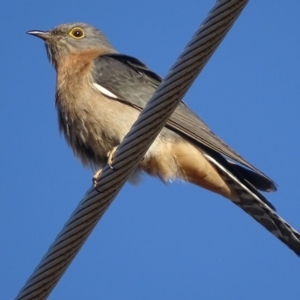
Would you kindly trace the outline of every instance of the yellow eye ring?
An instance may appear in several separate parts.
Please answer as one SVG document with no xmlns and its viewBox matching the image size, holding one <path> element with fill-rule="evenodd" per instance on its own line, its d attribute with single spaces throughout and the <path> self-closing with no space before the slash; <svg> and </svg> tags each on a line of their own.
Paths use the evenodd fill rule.
<svg viewBox="0 0 300 300">
<path fill-rule="evenodd" d="M 84 37 L 85 35 L 84 36 L 84 31 L 80 28 L 78 27 L 76 27 L 72 29 L 69 33 L 70 36 L 76 39 L 80 39 Z"/>
</svg>

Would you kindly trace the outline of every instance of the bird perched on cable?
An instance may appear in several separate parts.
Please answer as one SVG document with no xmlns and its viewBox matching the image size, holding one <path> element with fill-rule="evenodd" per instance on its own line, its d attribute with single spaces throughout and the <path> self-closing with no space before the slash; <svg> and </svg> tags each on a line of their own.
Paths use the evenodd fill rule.
<svg viewBox="0 0 300 300">
<path fill-rule="evenodd" d="M 87 24 L 81 23 L 70 23 L 61 25 L 49 31 L 34 30 L 27 32 L 44 40 L 49 58 L 57 73 L 55 102 L 58 113 L 59 127 L 75 154 L 83 164 L 99 169 L 113 160 L 114 149 L 119 145 L 160 83 L 162 79 L 136 58 L 118 53 L 111 45 L 101 31 Z M 205 123 L 182 102 L 181 102 L 140 163 L 137 171 L 143 171 L 153 176 L 157 176 L 164 181 L 179 179 L 187 181 L 224 196 L 240 207 L 300 256 L 300 234 L 275 213 L 275 209 L 259 191 L 276 191 L 276 185 L 272 180 L 244 159 L 219 138 L 211 132 Z M 94 182 L 97 181 L 98 172 L 94 177 Z"/>
</svg>

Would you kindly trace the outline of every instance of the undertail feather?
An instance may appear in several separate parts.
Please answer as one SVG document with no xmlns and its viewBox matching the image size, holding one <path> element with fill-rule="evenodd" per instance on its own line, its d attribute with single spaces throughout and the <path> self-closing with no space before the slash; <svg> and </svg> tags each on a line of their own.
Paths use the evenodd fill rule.
<svg viewBox="0 0 300 300">
<path fill-rule="evenodd" d="M 214 165 L 223 179 L 234 191 L 237 196 L 230 200 L 232 201 L 257 221 L 285 244 L 299 256 L 300 256 L 300 234 L 278 215 L 272 207 L 268 205 L 269 202 L 257 190 L 253 190 L 253 186 L 249 185 L 247 182 L 243 182 L 236 176 L 228 170 L 214 158 L 207 154 L 204 154 L 207 159 Z"/>
<path fill-rule="evenodd" d="M 253 171 L 230 160 L 226 159 L 226 160 L 231 166 L 231 168 L 235 169 L 235 171 L 240 173 L 242 177 L 246 179 L 252 186 L 261 191 L 268 192 L 272 192 L 277 190 L 277 187 L 275 183 L 265 176 L 259 173 Z"/>
</svg>

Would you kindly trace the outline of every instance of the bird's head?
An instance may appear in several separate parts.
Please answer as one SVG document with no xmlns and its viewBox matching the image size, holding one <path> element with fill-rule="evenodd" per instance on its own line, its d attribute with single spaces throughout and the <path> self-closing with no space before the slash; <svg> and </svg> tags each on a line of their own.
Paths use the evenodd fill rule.
<svg viewBox="0 0 300 300">
<path fill-rule="evenodd" d="M 102 32 L 90 25 L 83 23 L 68 23 L 57 26 L 53 29 L 48 31 L 32 30 L 27 32 L 28 34 L 33 35 L 42 39 L 45 43 L 49 59 L 56 68 L 58 61 L 73 53 L 76 53 L 92 49 L 100 48 L 109 53 L 115 53 L 116 51 L 111 45 L 106 38 Z"/>
</svg>

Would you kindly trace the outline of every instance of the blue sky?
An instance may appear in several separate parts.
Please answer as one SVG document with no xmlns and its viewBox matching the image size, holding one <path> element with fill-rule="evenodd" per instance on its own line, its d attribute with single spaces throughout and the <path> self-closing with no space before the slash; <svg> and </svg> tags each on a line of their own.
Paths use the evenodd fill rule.
<svg viewBox="0 0 300 300">
<path fill-rule="evenodd" d="M 36 29 L 47 30 L 59 24 L 74 21 L 87 22 L 101 29 L 120 52 L 137 57 L 163 77 L 214 4 L 214 1 L 122 1 L 118 0 L 104 1 L 4 1 L 1 5 L 2 33 L 0 69 L 2 81 L 0 93 L 2 108 L 0 112 L 1 157 L 0 161 L 2 205 L 0 212 L 1 226 L 0 282 L 2 299 L 14 298 L 43 256 L 90 185 L 92 172 L 82 167 L 58 132 L 57 119 L 54 103 L 55 72 L 47 60 L 45 50 L 41 41 L 24 33 L 29 30 Z M 300 259 L 261 226 L 226 199 L 186 183 L 163 184 L 158 180 L 145 176 L 138 188 L 127 184 L 117 197 L 48 299 L 284 299 L 299 299 Z M 251 1 L 185 97 L 187 104 L 202 117 L 216 133 L 248 160 L 276 181 L 279 186 L 278 192 L 267 195 L 278 211 L 293 227 L 300 230 L 299 154 L 300 150 L 299 87 L 300 69 L 299 16 L 300 2 L 295 0 L 285 1 Z"/>
</svg>

